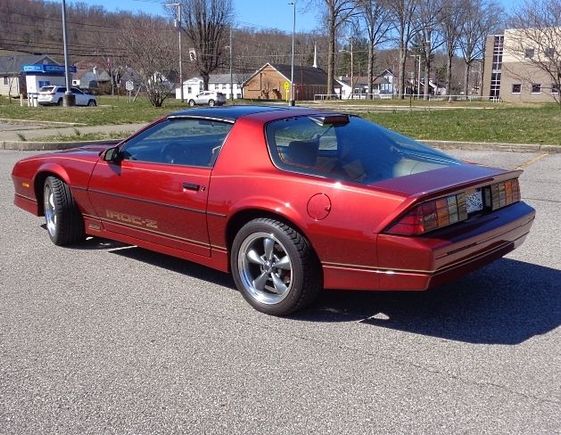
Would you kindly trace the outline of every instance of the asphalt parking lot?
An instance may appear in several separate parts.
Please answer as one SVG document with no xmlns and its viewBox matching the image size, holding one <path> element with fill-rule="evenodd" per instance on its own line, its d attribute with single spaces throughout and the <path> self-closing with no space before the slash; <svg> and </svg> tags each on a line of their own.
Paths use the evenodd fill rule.
<svg viewBox="0 0 561 435">
<path fill-rule="evenodd" d="M 59 433 L 70 434 L 101 433 L 264 433 L 268 434 L 327 433 L 561 433 L 561 154 L 448 151 L 468 160 L 509 168 L 524 167 L 521 183 L 523 198 L 538 210 L 535 225 L 525 244 L 507 257 L 451 285 L 420 294 L 325 292 L 313 308 L 285 320 L 256 313 L 237 293 L 230 276 L 166 256 L 94 238 L 72 250 L 51 245 L 41 219 L 13 207 L 10 174 L 13 162 L 31 153 L 0 150 L 0 433 L 19 434 Z"/>
</svg>

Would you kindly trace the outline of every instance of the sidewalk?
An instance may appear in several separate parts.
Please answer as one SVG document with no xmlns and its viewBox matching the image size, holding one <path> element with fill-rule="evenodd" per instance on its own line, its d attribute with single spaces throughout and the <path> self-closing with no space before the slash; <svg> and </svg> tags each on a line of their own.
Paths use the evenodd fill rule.
<svg viewBox="0 0 561 435">
<path fill-rule="evenodd" d="M 76 136 L 78 130 L 79 134 L 95 133 L 122 133 L 122 138 L 125 138 L 148 124 L 131 124 L 96 126 L 55 127 L 47 128 L 41 125 L 29 126 L 21 126 L 21 129 L 17 129 L 13 125 L 6 125 L 0 124 L 0 150 L 16 150 L 25 151 L 56 150 L 65 149 L 95 142 L 110 143 L 117 143 L 116 139 L 111 139 L 99 141 L 67 142 L 46 142 L 41 139 L 54 136 Z M 424 140 L 423 142 L 441 149 L 457 149 L 491 151 L 533 152 L 556 153 L 561 153 L 561 146 L 537 144 L 487 143 L 483 142 L 471 142 L 428 140 Z"/>
</svg>

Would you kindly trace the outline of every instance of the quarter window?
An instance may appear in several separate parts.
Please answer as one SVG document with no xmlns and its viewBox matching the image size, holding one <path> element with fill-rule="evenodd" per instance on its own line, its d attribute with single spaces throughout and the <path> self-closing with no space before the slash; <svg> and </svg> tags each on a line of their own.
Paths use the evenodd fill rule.
<svg viewBox="0 0 561 435">
<path fill-rule="evenodd" d="M 207 167 L 211 167 L 214 163 L 225 138 L 233 124 L 213 120 L 199 119 L 170 118 L 131 138 L 122 149 L 123 159 L 168 164 Z"/>
<path fill-rule="evenodd" d="M 512 93 L 515 94 L 520 94 L 521 92 L 521 84 L 513 84 L 512 87 Z"/>
</svg>

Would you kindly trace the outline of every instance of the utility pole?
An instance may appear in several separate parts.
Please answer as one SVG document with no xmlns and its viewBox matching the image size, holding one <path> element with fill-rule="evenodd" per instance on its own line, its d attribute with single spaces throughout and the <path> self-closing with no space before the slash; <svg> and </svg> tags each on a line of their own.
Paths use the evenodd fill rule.
<svg viewBox="0 0 561 435">
<path fill-rule="evenodd" d="M 351 92 L 351 99 L 354 99 L 354 65 L 353 44 L 353 39 L 351 36 L 350 41 L 350 63 L 351 61 L 350 68 L 350 72 Z"/>
<path fill-rule="evenodd" d="M 63 106 L 66 107 L 75 106 L 75 96 L 71 93 L 69 63 L 67 41 L 66 13 L 66 9 L 65 0 L 62 0 L 62 16 L 63 38 L 63 45 L 65 68 L 65 77 L 66 91 L 63 97 Z"/>
<path fill-rule="evenodd" d="M 294 85 L 294 66 L 295 44 L 295 35 L 296 13 L 296 0 L 294 0 L 288 4 L 293 6 L 293 18 L 292 39 L 291 62 L 291 68 L 290 99 L 289 106 L 295 106 Z"/>
<path fill-rule="evenodd" d="M 178 30 L 178 46 L 179 54 L 178 52 L 179 58 L 179 72 L 180 94 L 181 102 L 184 103 L 184 89 L 183 85 L 182 62 L 182 28 L 181 21 L 182 23 L 181 7 L 181 3 L 173 3 L 168 6 L 176 6 L 177 10 L 176 11 L 176 16 L 175 25 Z"/>
<path fill-rule="evenodd" d="M 229 40 L 229 62 L 230 84 L 230 88 L 231 98 L 230 98 L 233 103 L 234 99 L 233 78 L 233 61 L 232 34 L 232 25 L 230 25 Z"/>
</svg>

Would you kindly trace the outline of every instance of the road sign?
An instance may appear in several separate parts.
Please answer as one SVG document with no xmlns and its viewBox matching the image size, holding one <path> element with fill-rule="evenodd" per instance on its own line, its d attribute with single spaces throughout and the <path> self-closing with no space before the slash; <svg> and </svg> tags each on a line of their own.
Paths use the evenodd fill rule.
<svg viewBox="0 0 561 435">
<path fill-rule="evenodd" d="M 134 84 L 132 80 L 127 80 L 125 86 L 126 90 L 129 91 L 129 92 L 134 90 Z"/>
<path fill-rule="evenodd" d="M 285 81 L 283 85 L 283 86 L 286 92 L 287 91 L 290 89 L 290 82 L 286 81 Z"/>
</svg>

